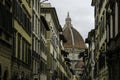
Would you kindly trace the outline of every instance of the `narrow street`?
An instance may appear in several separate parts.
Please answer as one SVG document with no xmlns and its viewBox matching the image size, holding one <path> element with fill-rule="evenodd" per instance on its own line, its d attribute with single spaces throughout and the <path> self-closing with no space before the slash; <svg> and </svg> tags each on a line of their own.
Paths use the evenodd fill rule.
<svg viewBox="0 0 120 80">
<path fill-rule="evenodd" d="M 62 1 L 60 0 L 0 0 L 0 80 L 120 80 L 120 1 L 118 0 L 78 0 L 73 1 L 69 0 Z"/>
</svg>

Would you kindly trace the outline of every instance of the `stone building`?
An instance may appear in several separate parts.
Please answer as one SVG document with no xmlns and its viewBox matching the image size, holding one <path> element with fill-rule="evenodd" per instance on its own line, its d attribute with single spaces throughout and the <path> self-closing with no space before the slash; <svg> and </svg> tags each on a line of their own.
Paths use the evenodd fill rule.
<svg viewBox="0 0 120 80">
<path fill-rule="evenodd" d="M 106 19 L 107 12 L 106 8 L 107 0 L 101 0 L 103 1 L 96 0 L 92 0 L 92 5 L 95 6 L 95 11 L 94 9 L 95 13 L 95 16 L 94 14 L 95 20 L 95 34 L 94 32 L 95 36 L 95 53 L 94 51 L 95 55 L 95 72 L 96 72 L 94 76 L 96 78 L 93 78 L 97 80 L 101 80 L 103 79 L 108 80 L 108 68 L 106 58 L 106 56 L 104 55 L 107 49 L 106 48 L 107 43 L 106 42 L 107 37 L 106 36 L 106 25 L 107 27 L 106 23 L 107 17 Z"/>
<path fill-rule="evenodd" d="M 65 58 L 68 53 L 64 51 L 63 43 L 66 42 L 66 41 L 63 34 L 62 33 L 62 28 L 59 23 L 55 8 L 53 7 L 46 7 L 41 9 L 41 16 L 40 13 L 40 7 L 43 6 L 38 0 L 0 0 L 0 80 L 49 80 L 55 79 L 64 80 L 70 80 L 72 75 L 71 72 L 70 68 L 68 67 L 69 63 L 65 59 Z"/>
<path fill-rule="evenodd" d="M 0 0 L 0 80 L 56 80 L 54 79 L 61 80 L 75 80 L 79 77 L 78 75 L 82 73 L 84 64 L 83 59 L 84 58 L 78 59 L 78 57 L 79 53 L 83 51 L 86 47 L 84 43 L 84 41 L 78 31 L 72 27 L 71 22 L 69 15 L 66 19 L 66 23 L 64 29 L 64 33 L 59 21 L 56 11 L 54 7 L 50 7 L 50 5 L 44 5 L 41 3 L 39 3 L 39 0 Z M 72 73 L 73 73 L 73 75 L 75 70 L 75 74 L 77 74 L 77 77 L 75 76 L 72 77 Z M 73 72 L 72 70 L 73 68 L 74 70 Z"/>
<path fill-rule="evenodd" d="M 0 43 L 1 41 L 0 46 L 1 46 L 0 51 L 0 79 L 3 80 L 22 80 L 27 79 L 29 80 L 31 75 L 31 18 L 32 14 L 31 4 L 30 0 L 25 1 L 23 0 L 19 1 L 13 0 L 1 0 L 0 3 Z"/>
<path fill-rule="evenodd" d="M 40 5 L 39 0 L 32 0 L 32 4 L 33 2 L 32 7 L 32 74 L 33 80 L 39 80 L 40 76 Z"/>
<path fill-rule="evenodd" d="M 43 5 L 42 3 L 41 14 L 42 12 L 41 16 L 42 15 L 45 17 L 50 28 L 50 32 L 49 30 L 47 40 L 48 51 L 49 51 L 47 55 L 48 56 L 47 59 L 47 65 L 48 63 L 47 69 L 48 77 L 47 75 L 48 80 L 56 80 L 54 79 L 61 80 L 70 80 L 71 78 L 72 73 L 71 72 L 67 64 L 66 65 L 65 57 L 66 57 L 68 53 L 64 51 L 64 47 L 63 45 L 65 41 L 66 43 L 66 38 L 65 40 L 63 33 L 62 35 L 62 31 L 63 31 L 58 19 L 57 12 L 56 14 L 56 9 L 53 7 L 48 3 L 44 3 Z"/>
<path fill-rule="evenodd" d="M 42 15 L 46 18 L 47 22 L 49 25 L 50 31 L 48 33 L 47 42 L 48 40 L 47 46 L 48 44 L 48 51 L 49 51 L 47 55 L 48 56 L 47 58 L 48 62 L 47 60 L 48 67 L 47 65 L 48 72 L 47 70 L 48 77 L 48 80 L 52 80 L 53 78 L 53 80 L 58 78 L 58 69 L 57 71 L 58 65 L 58 56 L 60 52 L 59 45 L 59 40 L 60 42 L 59 38 L 59 34 L 62 30 L 62 29 L 59 23 L 55 8 L 51 6 L 52 5 L 45 3 L 47 4 L 43 4 L 41 10 L 41 15 Z"/>
<path fill-rule="evenodd" d="M 69 15 L 69 14 L 68 12 L 65 24 L 63 28 L 63 34 L 65 37 L 67 41 L 64 45 L 65 49 L 65 51 L 69 53 L 68 57 L 66 58 L 69 58 L 71 62 L 71 70 L 72 68 L 74 72 L 74 76 L 75 74 L 78 79 L 79 77 L 79 75 L 82 74 L 84 63 L 83 62 L 83 58 L 81 58 L 79 59 L 78 55 L 80 54 L 78 53 L 85 51 L 86 47 L 85 43 L 82 37 L 78 31 L 73 27 L 71 23 L 71 19 Z"/>
<path fill-rule="evenodd" d="M 41 21 L 39 20 L 41 20 L 40 15 L 40 0 L 32 0 L 32 74 L 33 80 L 40 80 L 40 75 L 41 71 L 40 73 L 41 64 L 40 66 L 41 59 L 40 61 L 41 57 L 41 56 L 40 52 L 41 54 L 40 46 L 41 42 L 40 44 L 41 37 L 40 32 L 41 34 L 40 30 L 41 26 L 39 25 L 41 25 Z"/>
<path fill-rule="evenodd" d="M 86 77 L 85 75 L 86 79 L 87 80 L 87 79 L 90 80 L 95 80 L 95 73 L 96 75 L 95 70 L 96 72 L 95 67 L 95 30 L 94 29 L 92 30 L 88 33 L 88 37 L 86 38 L 85 42 L 88 43 L 88 48 L 87 55 L 87 59 L 85 60 L 86 64 L 86 66 L 84 67 L 86 67 L 85 71 Z"/>
<path fill-rule="evenodd" d="M 12 69 L 11 67 L 12 72 L 11 70 L 12 74 L 12 80 L 22 80 L 26 79 L 30 80 L 32 78 L 31 73 L 32 73 L 31 68 L 31 47 L 32 43 L 31 36 L 31 20 L 32 16 L 31 1 L 29 0 L 25 1 L 27 0 L 13 0 L 13 5 L 12 9 L 13 13 L 13 23 L 12 21 L 13 27 L 13 47 L 12 60 L 11 65 Z"/>
<path fill-rule="evenodd" d="M 96 7 L 95 8 L 95 53 L 94 51 L 95 55 L 95 70 L 96 74 L 94 75 L 96 80 L 103 80 L 101 79 L 108 80 L 118 80 L 120 79 L 119 72 L 120 74 L 119 69 L 120 65 L 119 64 L 120 60 L 119 57 L 120 50 L 119 52 L 120 47 L 119 42 L 119 30 L 120 32 L 119 26 L 120 16 L 119 18 L 120 13 L 119 6 L 120 8 L 119 4 L 120 6 L 120 1 L 118 0 L 100 0 L 102 1 L 96 0 L 92 0 L 92 6 Z"/>
<path fill-rule="evenodd" d="M 107 17 L 106 21 L 106 25 L 107 29 L 106 27 L 107 41 L 106 39 L 107 45 L 107 50 L 106 54 L 108 67 L 109 75 L 109 76 L 108 80 L 119 80 L 120 78 L 120 1 L 118 0 L 108 0 L 107 3 L 106 8 L 107 12 L 106 19 Z"/>
<path fill-rule="evenodd" d="M 11 6 L 12 1 L 11 0 L 7 1 L 9 0 L 0 0 L 0 80 L 6 80 L 11 79 L 11 62 L 12 48 L 13 44 L 12 43 L 13 38 L 12 40 L 12 4 Z"/>
</svg>

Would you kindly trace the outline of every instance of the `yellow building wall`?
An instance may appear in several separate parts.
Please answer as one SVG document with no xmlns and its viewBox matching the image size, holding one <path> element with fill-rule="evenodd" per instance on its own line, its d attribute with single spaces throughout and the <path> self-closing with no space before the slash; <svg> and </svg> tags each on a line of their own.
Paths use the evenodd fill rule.
<svg viewBox="0 0 120 80">
<path fill-rule="evenodd" d="M 22 0 L 22 4 L 25 8 L 27 12 L 28 10 L 29 15 L 32 16 L 32 7 L 29 6 L 26 0 Z"/>
<path fill-rule="evenodd" d="M 22 27 L 15 19 L 14 21 L 14 28 L 26 39 L 29 43 L 30 45 L 32 43 L 31 38 L 28 34 Z"/>
</svg>

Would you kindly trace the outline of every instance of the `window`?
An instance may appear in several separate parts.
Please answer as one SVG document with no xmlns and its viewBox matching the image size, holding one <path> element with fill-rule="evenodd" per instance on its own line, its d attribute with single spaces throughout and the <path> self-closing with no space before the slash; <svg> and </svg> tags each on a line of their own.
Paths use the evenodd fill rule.
<svg viewBox="0 0 120 80">
<path fill-rule="evenodd" d="M 26 42 L 24 42 L 24 62 L 26 62 L 26 46 L 27 46 Z"/>
<path fill-rule="evenodd" d="M 35 13 L 33 11 L 32 22 L 32 31 L 34 31 L 34 19 L 35 21 L 34 16 Z"/>
<path fill-rule="evenodd" d="M 13 55 L 15 58 L 16 54 L 15 56 L 16 50 L 16 31 L 14 31 L 13 42 L 13 52 L 14 50 Z"/>
<path fill-rule="evenodd" d="M 25 41 L 26 40 L 22 39 L 22 59 L 24 62 L 24 57 L 25 45 Z"/>
<path fill-rule="evenodd" d="M 36 33 L 38 36 L 38 19 L 36 15 Z"/>
<path fill-rule="evenodd" d="M 31 53 L 30 44 L 24 39 L 23 38 L 22 49 L 22 61 L 23 61 L 27 64 L 31 64 Z"/>
<path fill-rule="evenodd" d="M 36 48 L 36 38 L 34 36 L 33 43 L 33 49 L 35 52 Z"/>
<path fill-rule="evenodd" d="M 40 49 L 40 40 L 38 43 L 38 51 L 39 55 L 41 50 Z"/>
<path fill-rule="evenodd" d="M 34 66 L 33 70 L 34 68 L 34 73 L 37 73 L 37 67 L 36 69 L 37 65 L 37 63 L 34 59 Z"/>
<path fill-rule="evenodd" d="M 40 67 L 40 71 L 44 73 L 46 73 L 47 67 L 46 63 L 42 60 L 41 59 Z"/>
<path fill-rule="evenodd" d="M 111 26 L 107 25 L 107 42 L 109 42 L 110 36 L 110 27 Z"/>
<path fill-rule="evenodd" d="M 36 32 L 36 15 L 34 15 L 33 18 L 33 31 Z M 34 12 L 34 14 L 35 14 L 35 13 Z"/>
<path fill-rule="evenodd" d="M 38 20 L 38 34 L 40 38 L 40 20 Z"/>
<path fill-rule="evenodd" d="M 105 57 L 101 55 L 99 57 L 99 69 L 101 70 L 105 65 Z"/>
<path fill-rule="evenodd" d="M 33 62 L 32 68 L 33 66 L 33 74 L 35 74 L 35 60 L 33 59 L 32 64 Z"/>
<path fill-rule="evenodd" d="M 27 48 L 28 50 L 28 45 L 26 43 L 25 52 L 25 62 L 27 63 L 28 52 Z"/>
<path fill-rule="evenodd" d="M 22 35 L 18 34 L 18 56 L 19 60 L 20 58 L 21 49 L 20 51 L 21 48 L 21 36 Z"/>
<path fill-rule="evenodd" d="M 14 49 L 15 47 L 14 51 L 14 55 L 15 55 L 15 51 L 16 53 L 16 58 L 20 59 L 22 61 L 27 64 L 31 64 L 31 45 L 27 42 L 28 41 L 24 39 L 26 38 L 23 38 L 18 32 L 18 34 L 17 36 L 15 31 L 14 36 Z M 17 42 L 17 46 L 16 44 Z M 16 51 L 16 50 L 17 50 L 18 51 Z"/>
<path fill-rule="evenodd" d="M 44 50 L 44 45 L 42 40 L 40 40 L 40 48 L 41 52 L 45 52 L 44 51 L 43 48 Z"/>
<path fill-rule="evenodd" d="M 28 47 L 28 64 L 30 65 L 32 61 L 31 60 L 31 53 L 30 44 Z"/>
<path fill-rule="evenodd" d="M 36 35 L 37 33 L 37 16 L 35 14 L 35 20 L 34 18 L 35 22 L 34 25 L 35 23 L 34 27 Z"/>
</svg>

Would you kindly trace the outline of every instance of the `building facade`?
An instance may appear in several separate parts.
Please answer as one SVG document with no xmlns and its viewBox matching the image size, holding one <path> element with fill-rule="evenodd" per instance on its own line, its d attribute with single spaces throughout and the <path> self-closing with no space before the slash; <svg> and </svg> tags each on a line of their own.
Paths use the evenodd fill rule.
<svg viewBox="0 0 120 80">
<path fill-rule="evenodd" d="M 94 0 L 92 1 L 92 5 L 96 6 L 95 7 L 95 15 L 94 13 L 95 17 L 95 53 L 94 51 L 95 55 L 95 76 L 94 74 L 95 79 L 100 80 L 104 79 L 107 80 L 108 80 L 108 69 L 106 56 L 104 55 L 107 49 L 106 48 L 106 44 L 107 46 L 106 41 L 107 37 L 106 36 L 106 19 L 107 21 L 106 14 L 107 16 L 106 11 L 107 13 L 106 8 L 107 0 L 97 1 L 99 0 L 94 1 Z"/>
<path fill-rule="evenodd" d="M 12 26 L 13 28 L 12 21 L 12 5 L 9 3 L 12 3 L 12 0 L 1 0 L 0 3 L 0 80 L 6 80 L 11 79 L 11 73 L 12 75 L 11 70 L 11 63 L 12 49 L 13 44 L 11 43 L 13 42 L 12 39 L 13 41 L 12 34 L 13 34 L 12 31 Z"/>
<path fill-rule="evenodd" d="M 48 72 L 47 70 L 48 80 L 56 79 L 57 77 L 56 78 L 57 74 L 57 61 L 58 47 L 58 39 L 59 39 L 57 34 L 58 32 L 57 28 L 56 27 L 55 18 L 53 19 L 52 15 L 55 16 L 54 12 L 55 14 L 54 10 L 56 9 L 52 8 L 51 9 L 51 5 L 48 7 L 46 7 L 46 3 L 45 5 L 44 3 L 45 7 L 42 7 L 41 10 L 41 15 L 42 15 L 46 18 L 47 22 L 49 25 L 50 31 L 47 33 L 49 34 L 47 39 L 48 41 L 47 45 L 48 43 L 48 51 L 49 51 L 47 56 L 49 56 L 47 58 L 48 62 L 47 60 L 48 68 L 47 66 Z"/>
<path fill-rule="evenodd" d="M 91 80 L 95 80 L 95 73 L 96 75 L 95 70 L 96 72 L 95 67 L 95 30 L 94 29 L 92 30 L 88 33 L 88 37 L 85 42 L 88 43 L 88 48 L 87 55 L 87 59 L 85 59 L 85 64 L 86 62 L 85 68 L 86 66 L 85 73 L 87 75 L 89 75 L 85 77 L 88 77 L 85 79 Z"/>
<path fill-rule="evenodd" d="M 64 50 L 64 46 L 63 45 L 66 41 L 66 40 L 63 34 L 63 30 L 59 22 L 59 21 L 55 8 L 48 5 L 46 7 L 38 0 L 0 0 L 0 80 L 56 80 L 54 79 L 61 80 L 76 80 L 76 76 L 72 77 L 73 72 L 70 66 L 70 61 L 67 57 L 69 53 Z"/>
<path fill-rule="evenodd" d="M 28 1 L 24 0 L 19 1 L 13 0 L 13 5 L 12 9 L 13 13 L 13 23 L 12 21 L 13 25 L 13 49 L 12 60 L 11 65 L 12 69 L 11 67 L 12 72 L 11 70 L 12 74 L 12 80 L 22 80 L 26 79 L 30 80 L 31 78 L 31 72 L 32 74 L 31 67 L 31 47 L 32 43 L 31 38 L 31 20 L 32 16 L 31 1 L 29 0 Z"/>
<path fill-rule="evenodd" d="M 1 44 L 0 42 L 1 47 L 0 54 L 0 79 L 3 80 L 8 80 L 10 79 L 15 80 L 19 80 L 28 79 L 29 80 L 31 75 L 31 13 L 32 15 L 30 6 L 31 2 L 28 0 L 29 1 L 20 0 L 22 1 L 10 0 L 1 0 L 0 3 L 0 13 L 1 21 L 0 19 L 1 26 L 0 30 L 1 34 L 1 39 L 0 37 Z"/>
<path fill-rule="evenodd" d="M 71 78 L 71 73 L 69 67 L 66 65 L 65 60 L 65 54 L 63 45 L 63 41 L 65 41 L 65 40 L 62 34 L 62 27 L 60 25 L 57 15 L 56 11 L 54 7 L 50 7 L 52 6 L 49 4 L 42 4 L 41 12 L 42 14 L 46 19 L 49 25 L 50 29 L 51 30 L 47 33 L 49 34 L 48 37 L 47 42 L 48 40 L 47 46 L 48 44 L 48 59 L 47 57 L 48 61 L 47 60 L 48 68 L 47 66 L 48 70 L 48 80 L 56 80 L 54 79 L 61 80 L 70 80 Z"/>
<path fill-rule="evenodd" d="M 106 15 L 107 19 L 106 23 L 107 27 L 107 34 L 106 32 L 107 36 L 107 52 L 105 53 L 107 53 L 106 57 L 107 55 L 107 60 L 109 75 L 109 80 L 119 80 L 120 78 L 120 70 L 119 72 L 120 68 L 119 69 L 120 65 L 120 42 L 119 38 L 120 40 L 120 34 L 119 36 L 120 32 L 120 22 L 119 24 L 120 20 L 120 9 L 119 11 L 120 6 L 120 2 L 119 0 L 111 1 L 113 0 L 108 0 L 107 3 L 107 9 L 106 7 L 107 11 L 107 17 Z"/>
<path fill-rule="evenodd" d="M 40 80 L 40 69 L 41 65 L 40 64 L 40 58 L 41 60 L 40 56 L 41 58 L 40 52 L 41 54 L 40 47 L 40 38 L 41 40 L 40 29 L 41 28 L 40 24 L 41 26 L 40 22 L 41 24 L 40 17 L 40 1 L 38 0 L 32 0 L 32 71 L 33 75 L 32 73 L 33 79 L 34 80 Z"/>
<path fill-rule="evenodd" d="M 92 0 L 92 4 L 95 8 L 94 7 L 95 13 L 95 53 L 94 51 L 95 55 L 95 72 L 96 74 L 94 76 L 96 80 L 118 80 L 120 79 L 119 72 L 119 45 L 120 47 L 119 42 L 119 18 L 120 20 L 119 16 L 120 12 L 119 14 L 119 9 L 120 5 L 119 7 L 120 2 L 118 0 L 112 1 L 114 0 L 100 0 L 102 1 L 96 0 Z"/>
</svg>

